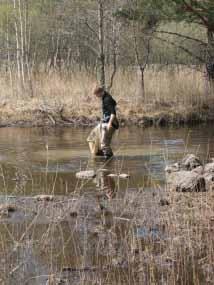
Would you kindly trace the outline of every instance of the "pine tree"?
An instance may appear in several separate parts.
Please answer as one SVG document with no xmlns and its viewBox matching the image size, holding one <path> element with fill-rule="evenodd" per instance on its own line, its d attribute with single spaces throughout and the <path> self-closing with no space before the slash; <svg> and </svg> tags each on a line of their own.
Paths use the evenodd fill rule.
<svg viewBox="0 0 214 285">
<path fill-rule="evenodd" d="M 185 21 L 188 23 L 194 23 L 203 26 L 207 31 L 207 48 L 206 61 L 207 73 L 211 81 L 214 81 L 214 0 L 171 0 L 171 17 L 177 20 L 181 21 Z M 166 2 L 169 3 L 169 1 Z"/>
<path fill-rule="evenodd" d="M 143 24 L 147 23 L 148 26 L 150 26 L 155 23 L 155 24 L 163 22 L 184 22 L 198 25 L 204 27 L 207 32 L 207 42 L 201 43 L 203 42 L 197 39 L 193 39 L 187 36 L 184 36 L 185 39 L 193 40 L 201 45 L 203 43 L 205 54 L 204 58 L 200 58 L 200 61 L 202 61 L 206 64 L 207 74 L 210 81 L 214 86 L 214 0 L 147 0 L 136 0 L 138 3 L 137 9 L 127 9 L 125 5 L 124 8 L 119 11 L 119 15 L 124 17 L 131 21 L 139 21 Z M 184 46 L 183 51 L 189 52 Z M 176 36 L 182 37 L 182 35 L 178 35 Z M 188 53 L 191 54 L 191 51 Z"/>
</svg>

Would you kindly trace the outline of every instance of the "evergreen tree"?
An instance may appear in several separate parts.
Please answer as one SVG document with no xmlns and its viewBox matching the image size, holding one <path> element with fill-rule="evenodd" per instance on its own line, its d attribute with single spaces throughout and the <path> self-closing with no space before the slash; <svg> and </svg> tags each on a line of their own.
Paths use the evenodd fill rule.
<svg viewBox="0 0 214 285">
<path fill-rule="evenodd" d="M 207 42 L 203 43 L 205 53 L 204 60 L 206 64 L 208 77 L 214 83 L 214 0 L 158 0 L 160 1 L 152 0 L 139 0 L 138 9 L 135 10 L 131 9 L 129 10 L 125 9 L 119 13 L 130 20 L 140 21 L 143 22 L 148 21 L 148 23 L 152 23 L 152 21 L 166 22 L 173 21 L 181 22 L 183 21 L 190 24 L 194 24 L 199 25 L 206 29 L 207 35 Z M 194 40 L 200 44 L 202 44 L 202 42 L 197 39 L 191 39 L 189 36 L 189 40 Z M 178 34 L 177 36 L 181 37 L 183 36 Z M 184 37 L 184 38 L 188 39 L 188 36 Z"/>
</svg>

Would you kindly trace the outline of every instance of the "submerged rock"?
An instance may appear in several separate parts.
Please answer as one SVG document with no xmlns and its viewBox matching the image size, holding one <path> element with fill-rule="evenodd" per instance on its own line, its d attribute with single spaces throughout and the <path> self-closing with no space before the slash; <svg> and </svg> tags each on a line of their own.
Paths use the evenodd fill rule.
<svg viewBox="0 0 214 285">
<path fill-rule="evenodd" d="M 75 218 L 79 217 L 78 216 L 78 213 L 76 211 L 72 211 L 71 213 L 70 211 L 70 217 Z"/>
<path fill-rule="evenodd" d="M 120 173 L 119 178 L 123 179 L 127 179 L 131 177 L 130 176 L 129 174 L 121 174 Z"/>
<path fill-rule="evenodd" d="M 76 174 L 76 178 L 81 179 L 92 179 L 96 177 L 96 174 L 94 170 L 91 170 L 87 171 L 81 171 L 77 173 Z"/>
<path fill-rule="evenodd" d="M 107 176 L 113 178 L 115 178 L 119 176 L 116 174 L 112 174 L 112 173 Z"/>
<path fill-rule="evenodd" d="M 5 205 L 0 205 L 0 211 L 4 211 L 7 210 L 9 212 L 14 212 L 18 209 L 17 208 L 15 205 L 9 204 L 3 204 Z"/>
<path fill-rule="evenodd" d="M 37 195 L 36 197 L 35 195 L 35 199 L 38 201 L 42 201 L 51 202 L 54 200 L 54 196 L 52 195 Z"/>
<path fill-rule="evenodd" d="M 4 205 L 0 205 L 0 218 L 3 218 L 11 216 L 9 215 L 13 213 L 17 210 L 17 207 L 14 205 L 10 204 L 2 204 Z"/>
<path fill-rule="evenodd" d="M 160 203 L 159 201 L 160 206 L 169 206 L 170 204 L 170 202 L 165 198 L 160 199 Z"/>
<path fill-rule="evenodd" d="M 130 175 L 128 174 L 109 174 L 108 177 L 115 178 L 126 179 L 130 178 Z"/>
</svg>

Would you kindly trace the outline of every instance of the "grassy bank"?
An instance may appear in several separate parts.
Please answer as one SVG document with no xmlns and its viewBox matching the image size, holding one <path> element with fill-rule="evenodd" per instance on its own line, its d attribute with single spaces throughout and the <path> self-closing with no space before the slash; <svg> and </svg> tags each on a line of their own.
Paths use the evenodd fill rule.
<svg viewBox="0 0 214 285">
<path fill-rule="evenodd" d="M 211 92 L 203 72 L 180 66 L 162 67 L 154 66 L 148 68 L 145 73 L 145 98 L 142 102 L 142 92 L 139 72 L 133 69 L 119 70 L 116 76 L 111 92 L 118 102 L 118 112 L 122 125 L 133 124 L 141 126 L 155 125 L 174 124 L 178 125 L 188 123 L 213 121 L 214 94 Z M 92 97 L 92 92 L 93 88 L 96 84 L 96 80 L 95 76 L 85 71 L 71 72 L 52 72 L 46 73 L 42 72 L 33 76 L 31 80 L 31 84 L 27 84 L 24 91 L 17 82 L 15 75 L 1 75 L 0 84 L 0 122 L 1 126 L 15 125 L 37 126 L 63 124 L 64 125 L 94 125 L 100 116 L 100 103 Z"/>
</svg>

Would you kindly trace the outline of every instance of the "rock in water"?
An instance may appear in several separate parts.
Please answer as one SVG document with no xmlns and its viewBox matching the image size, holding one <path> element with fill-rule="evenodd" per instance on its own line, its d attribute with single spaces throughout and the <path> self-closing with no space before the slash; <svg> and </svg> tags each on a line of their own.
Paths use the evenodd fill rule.
<svg viewBox="0 0 214 285">
<path fill-rule="evenodd" d="M 201 175 L 193 171 L 188 171 L 182 170 L 180 171 L 171 173 L 166 175 L 168 187 L 171 189 L 169 190 L 175 190 L 178 192 L 202 192 L 206 191 L 206 185 L 205 178 Z"/>
<path fill-rule="evenodd" d="M 115 178 L 119 177 L 117 176 L 119 175 L 115 174 L 112 173 L 108 175 L 108 177 Z"/>
<path fill-rule="evenodd" d="M 91 170 L 87 171 L 81 171 L 77 173 L 76 174 L 76 178 L 81 179 L 92 179 L 96 177 L 96 174 L 94 170 Z"/>
<path fill-rule="evenodd" d="M 3 211 L 14 212 L 18 209 L 17 208 L 15 205 L 9 204 L 2 204 L 4 205 L 0 205 L 0 211 Z"/>
<path fill-rule="evenodd" d="M 168 166 L 165 168 L 165 172 L 169 173 L 176 172 L 180 170 L 180 164 L 179 163 L 175 163 L 172 165 Z"/>
<path fill-rule="evenodd" d="M 129 179 L 130 177 L 130 175 L 128 174 L 121 174 L 117 175 L 119 174 L 115 174 L 111 173 L 113 174 L 109 174 L 108 177 L 115 178 L 125 179 Z"/>
<path fill-rule="evenodd" d="M 161 198 L 163 199 L 160 199 L 159 205 L 162 206 L 169 206 L 170 204 L 170 202 L 165 198 Z"/>
<path fill-rule="evenodd" d="M 165 170 L 165 172 L 170 173 L 179 171 L 184 170 L 192 171 L 192 170 L 197 168 L 202 167 L 202 164 L 199 158 L 196 156 L 192 154 L 188 154 L 183 158 L 181 162 L 175 163 L 166 167 Z"/>
<path fill-rule="evenodd" d="M 203 175 L 204 174 L 204 170 L 203 166 L 200 166 L 195 168 L 191 171 L 194 173 L 198 174 L 199 175 Z"/>
<path fill-rule="evenodd" d="M 17 209 L 18 208 L 14 205 L 8 204 L 2 204 L 4 205 L 0 205 L 0 218 L 6 218 L 10 217 L 10 214 L 14 213 Z"/>
<path fill-rule="evenodd" d="M 214 175 L 214 162 L 210 162 L 212 163 L 207 163 L 204 168 L 204 173 L 205 173 L 209 174 L 207 173 L 212 174 Z"/>
<path fill-rule="evenodd" d="M 187 170 L 191 171 L 192 170 L 197 167 L 202 166 L 202 164 L 199 158 L 193 154 L 189 154 L 187 155 L 182 159 L 181 164 L 181 168 Z"/>
<path fill-rule="evenodd" d="M 204 167 L 204 176 L 206 183 L 207 188 L 213 190 L 214 190 L 214 164 L 213 162 L 211 163 L 207 163 Z"/>
<path fill-rule="evenodd" d="M 130 177 L 130 175 L 128 174 L 121 174 L 120 173 L 119 178 L 124 179 L 129 179 Z"/>
<path fill-rule="evenodd" d="M 35 199 L 38 201 L 43 201 L 50 202 L 54 201 L 54 196 L 52 195 L 38 195 L 34 197 L 36 198 Z"/>
</svg>

